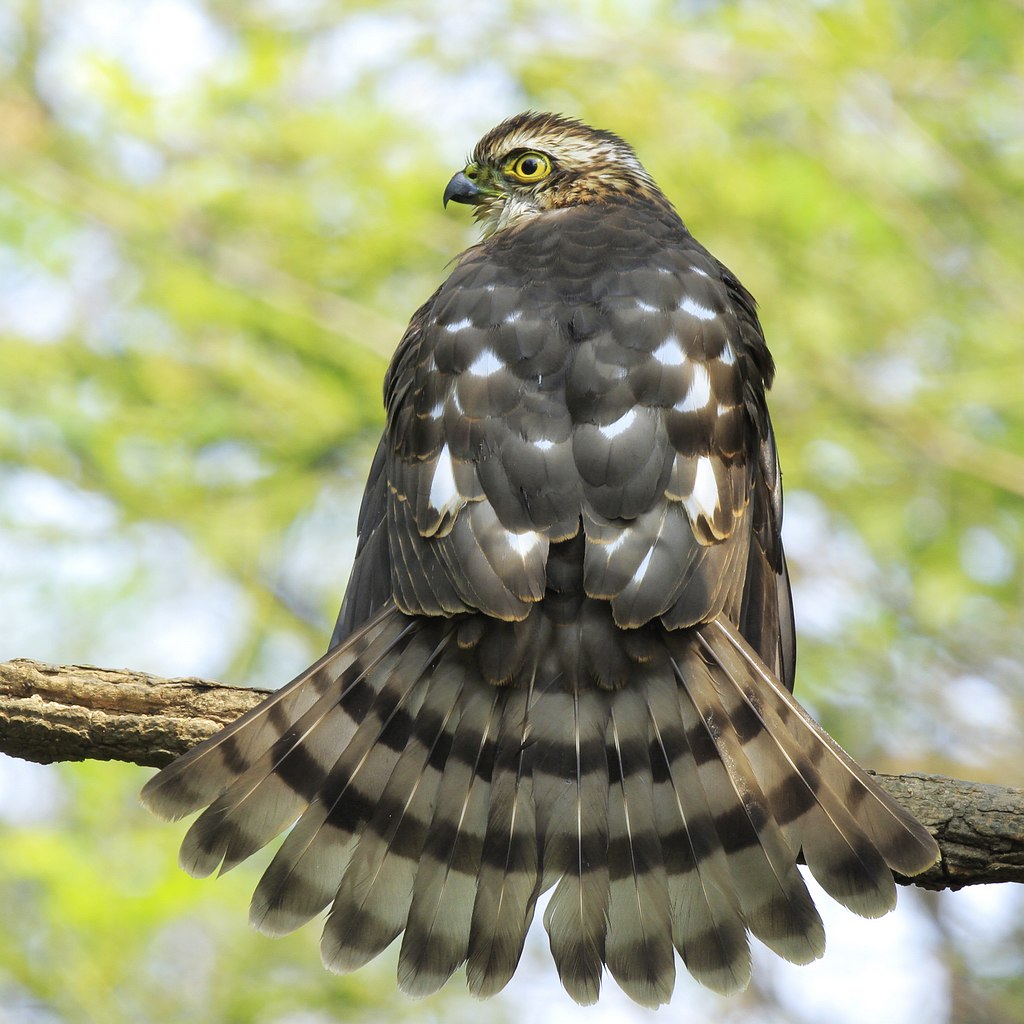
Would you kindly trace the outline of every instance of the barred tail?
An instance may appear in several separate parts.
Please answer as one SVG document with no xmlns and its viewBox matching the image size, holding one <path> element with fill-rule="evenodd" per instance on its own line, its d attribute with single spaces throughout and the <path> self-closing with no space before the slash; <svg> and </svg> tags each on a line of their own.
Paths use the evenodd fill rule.
<svg viewBox="0 0 1024 1024">
<path fill-rule="evenodd" d="M 412 995 L 435 991 L 465 962 L 469 989 L 483 997 L 502 989 L 515 971 L 540 892 L 554 888 L 544 919 L 559 976 L 573 999 L 586 1004 L 598 998 L 604 967 L 635 1001 L 652 1007 L 669 1001 L 675 979 L 675 951 L 696 978 L 718 992 L 740 991 L 750 978 L 749 932 L 790 961 L 805 963 L 824 951 L 823 928 L 796 865 L 800 853 L 828 893 L 860 915 L 878 916 L 894 905 L 893 870 L 912 875 L 935 862 L 938 849 L 924 828 L 880 789 L 807 715 L 730 624 L 718 620 L 690 631 L 636 631 L 622 648 L 634 662 L 629 682 L 615 689 L 559 668 L 542 608 L 522 627 L 470 618 L 410 618 L 390 607 L 266 702 L 159 773 L 143 790 L 144 802 L 161 817 L 176 818 L 206 806 L 185 837 L 180 860 L 194 875 L 229 869 L 290 827 L 252 897 L 251 922 L 272 934 L 290 931 L 329 907 L 321 949 L 328 968 L 346 972 L 365 964 L 403 932 L 398 983 Z M 497 658 L 502 629 L 515 641 L 507 659 Z"/>
</svg>

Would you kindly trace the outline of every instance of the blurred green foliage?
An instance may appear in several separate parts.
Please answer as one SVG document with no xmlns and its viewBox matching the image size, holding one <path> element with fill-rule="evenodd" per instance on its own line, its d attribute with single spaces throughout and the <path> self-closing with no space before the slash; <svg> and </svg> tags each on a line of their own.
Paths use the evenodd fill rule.
<svg viewBox="0 0 1024 1024">
<path fill-rule="evenodd" d="M 237 925 L 253 884 L 253 870 L 201 887 L 176 867 L 174 845 L 137 806 L 137 792 L 147 773 L 92 762 L 66 773 L 59 826 L 8 831 L 0 848 L 0 878 L 19 877 L 18 885 L 2 884 L 6 924 L 0 934 L 0 1020 L 36 1020 L 29 1011 L 46 1007 L 51 1019 L 100 1024 L 133 1024 L 137 1022 L 218 1021 L 243 1022 L 423 1019 L 422 1010 L 392 998 L 393 983 L 386 970 L 372 969 L 340 984 L 322 971 L 309 969 L 318 961 L 317 937 L 312 928 L 274 943 Z"/>
<path fill-rule="evenodd" d="M 828 727 L 868 763 L 1018 782 L 1022 697 L 1024 512 L 1024 17 L 1019 2 L 946 0 L 799 2 L 443 2 L 11 0 L 0 14 L 0 461 L 2 556 L 45 552 L 5 588 L 6 652 L 69 660 L 143 660 L 166 627 L 184 670 L 268 683 L 298 669 L 325 640 L 347 571 L 338 534 L 352 532 L 350 507 L 382 417 L 379 380 L 407 319 L 474 235 L 466 217 L 440 209 L 440 190 L 482 131 L 519 108 L 556 109 L 617 131 L 630 141 L 693 230 L 754 291 L 780 372 L 772 403 L 790 505 L 788 532 L 802 645 L 798 687 Z M 406 1012 L 378 971 L 343 983 L 319 972 L 310 935 L 272 946 L 235 928 L 251 879 L 198 887 L 170 867 L 174 836 L 129 807 L 138 772 L 91 766 L 64 770 L 62 811 L 44 824 L 1 831 L 0 900 L 31 928 L 0 931 L 0 987 L 63 1021 L 291 1020 L 294 1007 L 330 1020 Z M 231 589 L 214 611 L 219 653 L 189 661 L 189 625 L 171 629 L 177 589 L 204 572 Z M 73 510 L 99 501 L 103 516 L 41 514 L 20 498 L 48 480 Z M 1024 1014 L 1019 986 L 986 984 L 979 1021 Z M 175 979 L 200 971 L 201 1004 Z M 163 594 L 144 629 L 131 616 Z M 81 569 L 87 547 L 110 571 Z M 47 649 L 18 649 L 18 636 L 39 636 Z M 161 550 L 174 571 L 156 572 Z"/>
</svg>

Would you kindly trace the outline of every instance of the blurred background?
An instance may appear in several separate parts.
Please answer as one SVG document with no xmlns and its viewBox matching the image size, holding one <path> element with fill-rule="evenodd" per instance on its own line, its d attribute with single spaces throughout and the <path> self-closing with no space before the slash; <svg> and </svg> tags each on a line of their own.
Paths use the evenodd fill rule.
<svg viewBox="0 0 1024 1024">
<path fill-rule="evenodd" d="M 358 498 L 381 421 L 381 377 L 408 318 L 475 234 L 465 209 L 441 210 L 441 190 L 483 130 L 522 108 L 562 110 L 627 137 L 695 233 L 756 294 L 779 372 L 772 405 L 787 488 L 787 534 L 801 647 L 797 694 L 864 765 L 1023 785 L 1024 633 L 1024 7 L 1019 0 L 821 0 L 811 3 L 622 0 L 366 3 L 307 0 L 7 0 L 0 8 L 0 658 L 33 657 L 277 687 L 324 650 L 348 572 Z M 278 941 L 248 931 L 245 911 L 260 865 L 244 866 L 220 881 L 194 882 L 174 864 L 182 827 L 156 824 L 136 802 L 147 769 L 102 763 L 43 767 L 0 758 L 0 1024 L 215 1022 L 293 1024 L 388 1020 L 639 1021 L 650 1017 L 609 986 L 600 1006 L 582 1012 L 559 989 L 538 927 L 516 980 L 483 1008 L 458 983 L 417 1004 L 395 992 L 393 958 L 342 979 L 320 969 L 315 926 Z M 759 954 L 754 986 L 743 996 L 722 1001 L 682 976 L 666 1018 L 702 1022 L 1015 1022 L 1024 1019 L 1024 903 L 1019 886 L 932 895 L 903 889 L 898 910 L 883 921 L 861 922 L 820 898 L 831 944 L 824 960 L 799 970 Z"/>
</svg>

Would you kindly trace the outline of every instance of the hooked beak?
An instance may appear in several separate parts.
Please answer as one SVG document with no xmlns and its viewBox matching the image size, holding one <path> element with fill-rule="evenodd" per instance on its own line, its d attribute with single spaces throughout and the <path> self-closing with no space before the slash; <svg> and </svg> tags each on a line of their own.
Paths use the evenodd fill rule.
<svg viewBox="0 0 1024 1024">
<path fill-rule="evenodd" d="M 460 171 L 451 178 L 445 189 L 443 196 L 443 204 L 446 208 L 449 201 L 468 204 L 474 204 L 479 201 L 481 190 L 476 183 L 469 178 L 464 171 Z"/>
</svg>

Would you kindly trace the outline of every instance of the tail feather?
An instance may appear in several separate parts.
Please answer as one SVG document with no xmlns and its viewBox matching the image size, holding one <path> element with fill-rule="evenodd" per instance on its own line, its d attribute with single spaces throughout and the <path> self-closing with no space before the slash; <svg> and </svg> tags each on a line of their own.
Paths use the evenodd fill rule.
<svg viewBox="0 0 1024 1024">
<path fill-rule="evenodd" d="M 824 928 L 795 863 L 795 856 L 786 843 L 773 816 L 771 806 L 745 756 L 718 697 L 714 679 L 703 661 L 688 643 L 676 652 L 675 664 L 684 726 L 698 766 L 698 775 L 708 799 L 749 930 L 778 955 L 796 964 L 810 963 L 824 952 Z"/>
<path fill-rule="evenodd" d="M 394 769 L 372 818 L 366 825 L 352 859 L 345 872 L 324 929 L 322 947 L 324 963 L 339 974 L 358 969 L 385 949 L 403 931 L 411 902 L 416 870 L 435 809 L 452 732 L 456 726 L 464 679 L 459 673 L 439 671 L 427 694 L 416 721 L 414 733 Z"/>
<path fill-rule="evenodd" d="M 331 754 L 317 739 L 327 737 L 330 731 L 352 733 L 351 722 L 333 697 L 318 703 L 299 720 L 294 740 L 287 733 L 275 745 L 275 749 L 287 744 L 284 752 L 273 751 L 258 762 L 197 818 L 188 831 L 182 844 L 179 857 L 180 865 L 193 877 L 205 877 L 219 868 L 223 874 L 258 850 L 298 818 L 313 793 L 306 792 L 306 786 L 319 787 L 328 771 L 323 759 Z M 308 762 L 302 773 L 290 770 L 299 761 Z"/>
<path fill-rule="evenodd" d="M 756 654 L 732 625 L 718 618 L 700 631 L 710 639 L 717 652 L 731 647 L 742 661 L 746 695 L 774 712 L 801 749 L 810 752 L 823 779 L 843 804 L 855 814 L 858 823 L 892 870 L 908 876 L 919 874 L 936 863 L 940 855 L 935 840 L 919 821 L 901 806 L 873 780 L 803 708 L 786 688 L 766 669 Z"/>
<path fill-rule="evenodd" d="M 471 617 L 409 618 L 391 607 L 264 704 L 160 773 L 146 787 L 143 798 L 158 813 L 172 818 L 207 805 L 185 838 L 182 859 L 197 874 L 230 867 L 292 825 L 253 895 L 251 921 L 273 935 L 294 929 L 330 905 L 321 948 L 327 966 L 352 971 L 374 957 L 403 931 L 398 982 L 410 994 L 434 992 L 465 961 L 469 988 L 482 997 L 502 989 L 516 969 L 540 891 L 554 887 L 544 920 L 562 985 L 581 1004 L 597 1000 L 605 966 L 631 998 L 648 1007 L 669 1001 L 675 973 L 673 946 L 699 981 L 724 994 L 744 988 L 750 974 L 749 931 L 791 962 L 809 962 L 824 950 L 823 928 L 795 863 L 800 851 L 827 891 L 859 913 L 872 916 L 892 906 L 891 869 L 911 875 L 932 864 L 938 851 L 926 831 L 888 796 L 813 722 L 729 623 L 717 620 L 687 631 L 598 629 L 594 648 L 580 657 L 580 635 L 556 622 L 510 627 Z M 498 657 L 512 639 L 518 644 L 511 668 Z M 599 644 L 622 644 L 602 667 Z M 532 652 L 531 643 L 549 634 L 555 639 Z"/>
<path fill-rule="evenodd" d="M 437 803 L 416 874 L 411 903 L 399 958 L 398 975 L 400 988 L 411 995 L 426 995 L 438 990 L 467 958 L 477 877 L 485 835 L 490 787 L 500 713 L 500 689 L 477 686 L 466 695 L 440 786 Z"/>
<path fill-rule="evenodd" d="M 608 916 L 607 965 L 620 987 L 640 1005 L 654 1008 L 670 1000 L 675 978 L 668 884 L 655 817 L 646 710 L 641 695 L 625 689 L 615 695 L 609 717 L 608 736 L 608 759 L 610 791 L 608 817 L 608 868 L 611 880 Z"/>
<path fill-rule="evenodd" d="M 353 643 L 329 652 L 308 669 L 256 707 L 164 768 L 145 785 L 140 795 L 145 806 L 164 820 L 176 820 L 212 803 L 258 760 L 266 755 L 289 729 L 322 698 L 331 694 L 335 695 L 360 674 L 364 661 L 379 649 L 400 643 L 411 628 L 409 623 L 397 624 L 385 614 L 375 618 L 353 635 Z"/>
<path fill-rule="evenodd" d="M 705 793 L 699 783 L 695 760 L 682 722 L 675 680 L 664 670 L 652 674 L 646 692 L 652 743 L 653 792 L 656 822 L 665 861 L 674 944 L 688 970 L 701 983 L 722 995 L 744 990 L 750 978 L 751 962 L 748 938 L 740 904 Z"/>
<path fill-rule="evenodd" d="M 341 699 L 331 693 L 322 698 L 279 738 L 265 755 L 257 759 L 191 826 L 182 845 L 180 859 L 182 866 L 194 876 L 204 877 L 219 867 L 225 873 L 261 848 L 295 820 L 316 795 L 337 755 L 339 737 L 344 745 L 353 737 L 359 725 L 349 707 L 365 702 L 366 676 L 361 675 L 345 688 Z"/>
<path fill-rule="evenodd" d="M 491 784 L 491 797 L 471 926 L 467 979 L 469 990 L 479 997 L 491 996 L 504 987 L 511 978 L 520 959 L 540 887 L 539 862 L 533 787 L 527 754 L 529 691 L 513 690 L 506 697 Z"/>
<path fill-rule="evenodd" d="M 878 917 L 892 909 L 896 900 L 895 883 L 885 860 L 816 766 L 826 754 L 822 744 L 801 746 L 784 724 L 772 701 L 763 699 L 744 683 L 748 668 L 731 646 L 720 652 L 704 647 L 721 668 L 719 694 L 731 722 L 742 739 L 743 750 L 769 797 L 772 809 L 795 856 L 802 849 L 810 871 L 831 896 L 861 916 Z"/>
<path fill-rule="evenodd" d="M 545 876 L 558 879 L 544 917 L 552 955 L 564 987 L 577 1002 L 586 1005 L 597 1001 L 604 963 L 610 886 L 608 857 L 609 771 L 606 758 L 605 737 L 610 702 L 606 692 L 546 694 L 536 706 L 534 742 L 547 748 L 547 756 L 540 757 L 534 772 L 545 781 L 538 784 L 538 798 L 549 803 L 552 813 L 541 815 Z"/>
<path fill-rule="evenodd" d="M 302 925 L 331 902 L 350 861 L 358 837 L 373 814 L 412 731 L 438 655 L 449 643 L 450 631 L 437 636 L 425 630 L 392 659 L 381 661 L 376 673 L 377 696 L 363 702 L 361 723 L 341 752 L 314 799 L 285 840 L 262 877 L 253 898 L 249 918 L 261 931 L 281 935 Z"/>
</svg>

